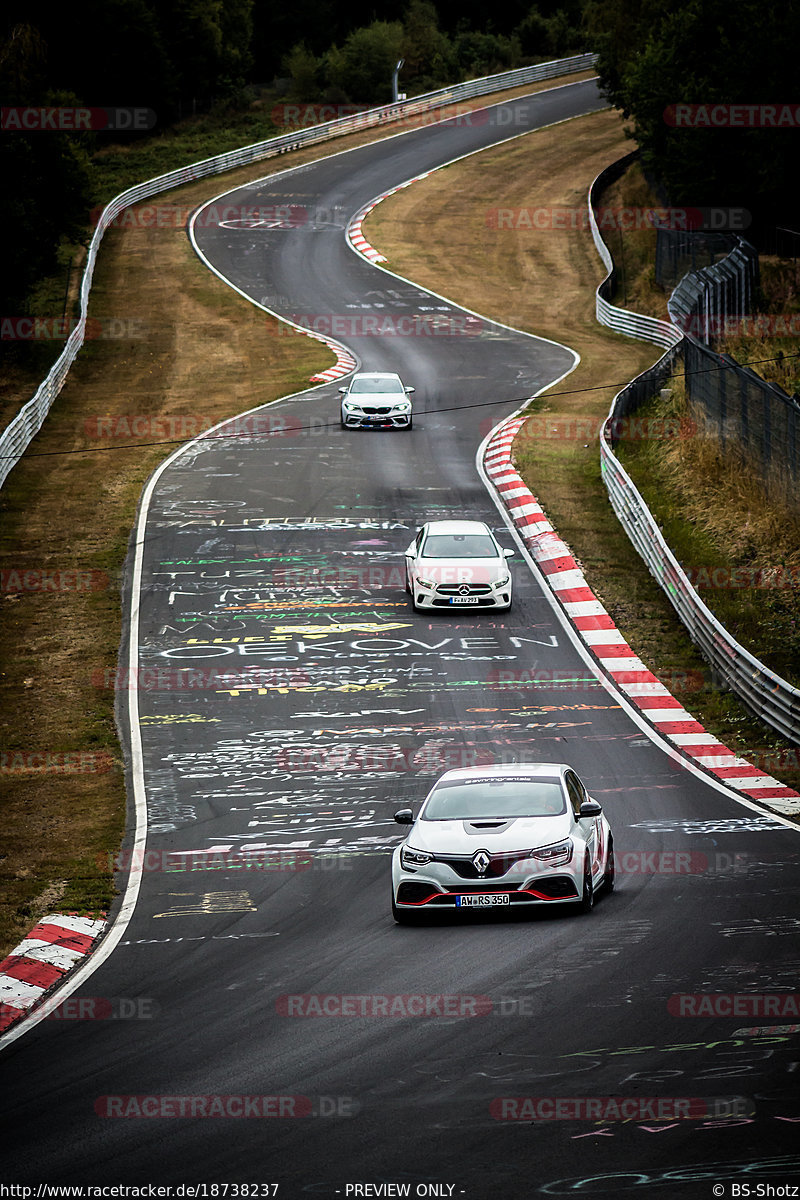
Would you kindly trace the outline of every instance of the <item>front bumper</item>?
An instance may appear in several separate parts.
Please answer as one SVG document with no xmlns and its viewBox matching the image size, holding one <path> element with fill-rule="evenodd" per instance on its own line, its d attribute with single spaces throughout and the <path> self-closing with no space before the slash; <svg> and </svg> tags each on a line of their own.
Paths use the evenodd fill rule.
<svg viewBox="0 0 800 1200">
<path fill-rule="evenodd" d="M 506 609 L 510 607 L 512 599 L 512 585 L 510 581 L 498 590 L 489 585 L 471 586 L 469 593 L 462 594 L 455 588 L 446 589 L 441 586 L 434 588 L 425 588 L 415 581 L 413 585 L 413 594 L 416 607 L 422 609 L 447 609 L 451 610 L 459 608 L 474 609 L 478 608 L 499 609 Z"/>
<path fill-rule="evenodd" d="M 573 879 L 567 875 L 546 880 L 540 880 L 526 888 L 521 885 L 496 885 L 491 888 L 476 889 L 459 887 L 452 891 L 442 891 L 436 886 L 425 886 L 416 881 L 403 881 L 395 891 L 395 902 L 398 909 L 406 911 L 443 911 L 471 910 L 570 903 L 580 898 Z"/>
<path fill-rule="evenodd" d="M 428 910 L 433 911 L 573 903 L 581 897 L 582 876 L 568 864 L 523 874 L 516 872 L 475 881 L 462 878 L 441 863 L 434 872 L 425 866 L 413 872 L 393 861 L 393 897 L 398 909 L 410 911 Z"/>
<path fill-rule="evenodd" d="M 408 428 L 411 423 L 412 412 L 365 413 L 342 411 L 342 420 L 347 428 Z"/>
</svg>

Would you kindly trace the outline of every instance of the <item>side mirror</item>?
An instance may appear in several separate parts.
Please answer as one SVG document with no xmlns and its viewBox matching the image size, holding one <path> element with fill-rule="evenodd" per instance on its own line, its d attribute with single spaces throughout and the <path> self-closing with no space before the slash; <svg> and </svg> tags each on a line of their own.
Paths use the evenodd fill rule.
<svg viewBox="0 0 800 1200">
<path fill-rule="evenodd" d="M 511 549 L 503 549 L 503 555 L 506 559 L 514 556 L 515 551 Z"/>
<path fill-rule="evenodd" d="M 582 803 L 579 812 L 579 819 L 594 818 L 598 816 L 602 813 L 602 807 L 597 801 L 590 799 Z"/>
<path fill-rule="evenodd" d="M 412 386 L 406 386 L 405 388 L 405 392 L 410 394 L 415 392 L 415 388 Z"/>
<path fill-rule="evenodd" d="M 409 825 L 414 823 L 413 811 L 410 809 L 400 809 L 394 815 L 394 819 L 396 823 L 404 825 Z"/>
<path fill-rule="evenodd" d="M 405 552 L 405 557 L 413 557 L 415 553 L 416 547 L 416 541 L 412 541 L 412 542 Z"/>
<path fill-rule="evenodd" d="M 344 394 L 348 389 L 345 387 L 339 387 L 338 389 L 339 393 Z"/>
</svg>

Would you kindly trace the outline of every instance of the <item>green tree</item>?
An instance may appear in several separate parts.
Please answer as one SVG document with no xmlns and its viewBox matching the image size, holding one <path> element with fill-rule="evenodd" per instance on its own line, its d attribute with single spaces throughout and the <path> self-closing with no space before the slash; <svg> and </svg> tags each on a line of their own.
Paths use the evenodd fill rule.
<svg viewBox="0 0 800 1200">
<path fill-rule="evenodd" d="M 462 30 L 453 39 L 454 53 L 462 78 L 475 78 L 487 74 L 493 74 L 512 69 L 520 64 L 522 53 L 520 42 L 515 35 L 510 36 Z"/>
<path fill-rule="evenodd" d="M 170 4 L 162 7 L 159 14 L 161 34 L 174 71 L 176 84 L 181 103 L 181 111 L 184 116 L 188 107 L 205 107 L 218 93 L 218 81 L 224 61 L 223 22 L 223 0 L 175 0 Z"/>
<path fill-rule="evenodd" d="M 598 56 L 597 69 L 603 92 L 613 106 L 621 109 L 626 116 L 630 115 L 626 108 L 626 92 L 623 80 L 628 69 L 635 61 L 650 36 L 658 27 L 664 16 L 679 9 L 679 0 L 592 0 L 588 0 L 584 12 L 584 25 L 593 50 Z"/>
<path fill-rule="evenodd" d="M 451 79 L 455 64 L 453 50 L 449 39 L 439 28 L 436 7 L 428 0 L 411 0 L 403 21 L 402 55 L 404 63 L 401 79 L 427 87 L 441 86 Z"/>
<path fill-rule="evenodd" d="M 253 0 L 223 0 L 221 18 L 222 50 L 220 83 L 222 92 L 239 93 L 252 78 L 253 62 Z"/>
<path fill-rule="evenodd" d="M 306 101 L 316 100 L 320 94 L 321 83 L 325 73 L 325 61 L 311 53 L 304 42 L 295 45 L 283 61 L 283 68 L 292 79 L 292 93 L 298 99 Z"/>
<path fill-rule="evenodd" d="M 516 30 L 523 54 L 528 58 L 547 58 L 566 57 L 583 51 L 586 36 L 582 29 L 582 16 L 578 5 L 556 9 L 549 15 L 544 15 L 538 7 L 533 7 Z"/>
<path fill-rule="evenodd" d="M 392 98 L 392 76 L 396 64 L 402 56 L 403 27 L 400 22 L 375 21 L 368 26 L 356 29 L 347 37 L 341 49 L 329 57 L 328 68 L 328 81 L 339 88 L 355 103 L 381 104 L 390 102 Z"/>
<path fill-rule="evenodd" d="M 632 121 L 631 132 L 641 150 L 643 168 L 661 182 L 672 204 L 701 207 L 745 207 L 754 216 L 753 237 L 763 237 L 776 221 L 795 218 L 796 204 L 794 197 L 798 134 L 796 129 L 731 126 L 722 128 L 675 125 L 674 105 L 700 105 L 707 111 L 716 105 L 785 105 L 796 89 L 795 49 L 800 33 L 800 10 L 795 4 L 779 11 L 763 7 L 755 0 L 690 0 L 680 11 L 662 13 L 652 25 L 639 14 L 636 38 L 611 52 L 605 34 L 601 40 L 605 56 L 601 61 L 601 79 L 608 96 Z M 617 14 L 625 4 L 612 6 L 612 22 Z"/>
<path fill-rule="evenodd" d="M 63 237 L 81 238 L 91 201 L 91 171 L 89 152 L 93 141 L 92 134 L 51 131 L 25 132 L 7 129 L 0 137 L 0 173 L 10 185 L 0 190 L 0 219 L 7 234 L 4 247 L 1 297 L 5 313 L 23 312 L 28 293 L 40 277 L 54 269 Z M 72 93 L 45 89 L 46 46 L 36 29 L 23 23 L 12 28 L 0 49 L 0 90 L 6 106 L 79 106 L 82 102 Z"/>
</svg>

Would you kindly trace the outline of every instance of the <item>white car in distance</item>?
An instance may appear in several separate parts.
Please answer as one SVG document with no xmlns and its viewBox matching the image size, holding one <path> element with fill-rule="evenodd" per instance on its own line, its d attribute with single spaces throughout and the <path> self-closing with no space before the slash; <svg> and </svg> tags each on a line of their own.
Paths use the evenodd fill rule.
<svg viewBox="0 0 800 1200">
<path fill-rule="evenodd" d="M 347 429 L 363 427 L 412 429 L 412 406 L 409 396 L 416 389 L 404 385 L 397 373 L 379 372 L 360 372 L 353 376 L 348 386 L 338 388 L 341 395 L 341 427 Z"/>
<path fill-rule="evenodd" d="M 405 585 L 415 611 L 463 607 L 509 610 L 512 602 L 512 579 L 507 560 L 515 551 L 500 547 L 488 526 L 483 522 L 467 520 L 429 521 L 419 531 L 405 553 Z"/>
</svg>

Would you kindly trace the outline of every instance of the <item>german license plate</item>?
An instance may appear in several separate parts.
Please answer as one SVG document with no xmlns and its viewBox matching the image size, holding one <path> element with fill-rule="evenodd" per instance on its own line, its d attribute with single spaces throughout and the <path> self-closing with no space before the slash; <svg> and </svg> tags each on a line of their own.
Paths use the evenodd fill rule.
<svg viewBox="0 0 800 1200">
<path fill-rule="evenodd" d="M 476 894 L 458 895 L 455 897 L 456 907 L 491 907 L 499 905 L 506 905 L 510 904 L 510 899 L 508 893 L 498 893 L 496 894 Z"/>
<path fill-rule="evenodd" d="M 450 599 L 451 604 L 479 604 L 479 597 L 475 596 L 457 596 Z"/>
</svg>

